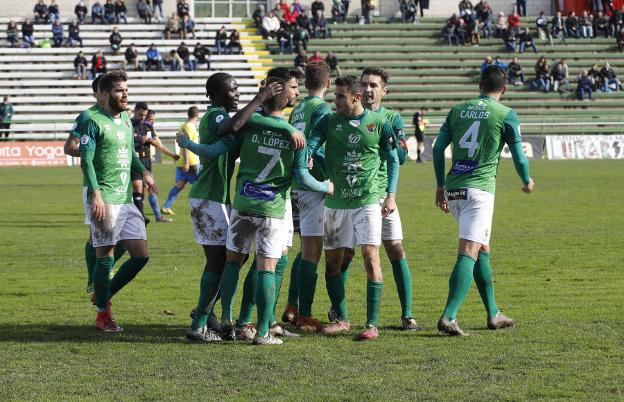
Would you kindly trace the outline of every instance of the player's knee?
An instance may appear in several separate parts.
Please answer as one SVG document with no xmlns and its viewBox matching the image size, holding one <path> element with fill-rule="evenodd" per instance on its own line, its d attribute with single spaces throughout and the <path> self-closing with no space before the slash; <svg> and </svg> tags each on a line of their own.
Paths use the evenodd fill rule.
<svg viewBox="0 0 624 402">
<path fill-rule="evenodd" d="M 344 256 L 343 261 L 346 262 L 351 262 L 355 254 L 355 250 L 350 248 L 346 248 L 344 252 Z"/>
<path fill-rule="evenodd" d="M 384 246 L 388 257 L 390 261 L 394 262 L 399 260 L 405 257 L 405 253 L 401 241 L 387 241 L 389 242 L 384 242 Z"/>
</svg>

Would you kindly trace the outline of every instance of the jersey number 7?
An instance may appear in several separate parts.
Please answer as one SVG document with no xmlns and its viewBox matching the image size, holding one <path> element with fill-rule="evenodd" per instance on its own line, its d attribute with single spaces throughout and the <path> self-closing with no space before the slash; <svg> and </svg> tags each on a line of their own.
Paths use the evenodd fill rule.
<svg viewBox="0 0 624 402">
<path fill-rule="evenodd" d="M 256 183 L 265 180 L 271 171 L 275 166 L 279 160 L 281 154 L 281 150 L 262 146 L 258 146 L 258 151 L 259 153 L 271 156 L 271 158 L 263 169 L 254 180 Z"/>
</svg>

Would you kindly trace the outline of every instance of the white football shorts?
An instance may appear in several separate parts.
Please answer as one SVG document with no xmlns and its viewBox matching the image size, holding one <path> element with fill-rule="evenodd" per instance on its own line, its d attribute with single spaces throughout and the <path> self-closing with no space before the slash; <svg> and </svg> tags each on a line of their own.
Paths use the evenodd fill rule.
<svg viewBox="0 0 624 402">
<path fill-rule="evenodd" d="M 297 190 L 299 213 L 299 229 L 301 236 L 324 236 L 324 206 L 325 194 L 317 192 Z"/>
<path fill-rule="evenodd" d="M 83 207 L 84 213 L 84 222 L 86 225 L 90 225 L 90 213 L 88 201 L 88 187 L 83 185 L 82 192 Z"/>
<path fill-rule="evenodd" d="M 459 224 L 459 238 L 476 242 L 485 245 L 489 244 L 491 233 L 492 220 L 494 208 L 494 194 L 482 190 L 471 188 L 458 188 L 460 189 L 448 190 L 445 195 L 450 211 Z"/>
<path fill-rule="evenodd" d="M 92 218 L 91 210 L 92 208 L 89 203 L 89 215 L 91 218 L 91 233 L 92 243 L 94 247 L 114 246 L 121 240 L 147 240 L 144 219 L 137 207 L 133 204 L 111 204 L 105 203 L 105 218 L 101 221 L 97 221 Z"/>
<path fill-rule="evenodd" d="M 228 250 L 242 254 L 249 254 L 252 241 L 255 247 L 255 253 L 264 257 L 277 259 L 281 258 L 284 245 L 284 219 L 259 216 L 250 214 L 232 209 L 230 216 L 230 225 L 228 229 L 227 240 L 226 246 Z"/>
<path fill-rule="evenodd" d="M 189 198 L 191 219 L 196 243 L 201 245 L 216 246 L 225 246 L 226 242 L 229 224 L 230 205 L 220 203 L 206 199 Z"/>
<path fill-rule="evenodd" d="M 397 209 L 391 214 L 386 217 L 382 217 L 382 232 L 381 237 L 382 241 L 389 240 L 403 240 L 402 227 L 399 211 L 397 206 Z M 381 209 L 386 198 L 381 198 L 379 204 Z"/>
<path fill-rule="evenodd" d="M 381 209 L 378 203 L 353 209 L 336 209 L 325 207 L 324 222 L 324 249 L 330 250 L 344 247 L 349 248 L 355 248 L 356 245 L 381 245 L 382 222 Z"/>
<path fill-rule="evenodd" d="M 294 232 L 293 213 L 291 199 L 286 199 L 285 208 L 285 213 L 283 221 L 284 225 L 283 233 L 284 237 L 283 242 L 283 249 L 292 247 L 293 242 Z"/>
</svg>

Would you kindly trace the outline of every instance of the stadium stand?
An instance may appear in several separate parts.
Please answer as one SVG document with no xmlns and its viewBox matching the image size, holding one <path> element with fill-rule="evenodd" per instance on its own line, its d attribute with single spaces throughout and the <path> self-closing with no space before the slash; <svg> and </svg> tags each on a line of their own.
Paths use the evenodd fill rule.
<svg viewBox="0 0 624 402">
<path fill-rule="evenodd" d="M 82 24 L 80 34 L 84 41 L 84 48 L 9 48 L 6 39 L 0 40 L 0 94 L 9 96 L 15 110 L 10 139 L 42 139 L 65 138 L 76 115 L 93 103 L 89 80 L 76 80 L 73 61 L 79 49 L 83 51 L 88 61 L 99 49 L 107 59 L 109 69 L 121 68 L 124 57 L 123 52 L 130 43 L 134 43 L 139 53 L 139 61 L 144 62 L 147 47 L 154 42 L 162 55 L 179 46 L 181 39 L 163 40 L 164 23 L 145 24 L 139 19 L 128 18 L 128 24 L 112 25 L 100 25 Z M 215 32 L 224 24 L 228 32 L 235 29 L 240 32 L 244 55 L 218 55 L 213 52 L 211 59 L 211 73 L 201 66 L 195 71 L 135 71 L 131 68 L 128 72 L 130 80 L 130 106 L 139 101 L 146 101 L 158 114 L 159 135 L 166 137 L 174 136 L 181 122 L 185 121 L 187 108 L 193 104 L 203 109 L 208 105 L 205 93 L 205 80 L 215 71 L 224 70 L 237 77 L 240 88 L 242 104 L 251 99 L 265 70 L 266 61 L 262 57 L 268 53 L 262 44 L 255 44 L 261 37 L 254 35 L 255 29 L 248 27 L 249 23 L 237 18 L 198 18 L 195 24 L 196 39 L 184 39 L 191 51 L 197 42 L 213 48 Z M 123 38 L 121 53 L 112 55 L 108 38 L 113 26 L 118 26 Z M 35 41 L 50 36 L 50 25 L 35 25 Z M 0 18 L 0 26 L 6 26 L 10 19 L 21 22 L 22 18 Z"/>
</svg>

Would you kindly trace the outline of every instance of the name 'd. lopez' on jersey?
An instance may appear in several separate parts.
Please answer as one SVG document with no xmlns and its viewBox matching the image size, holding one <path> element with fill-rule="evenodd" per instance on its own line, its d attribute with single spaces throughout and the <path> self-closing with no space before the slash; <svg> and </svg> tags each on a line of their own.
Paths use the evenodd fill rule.
<svg viewBox="0 0 624 402">
<path fill-rule="evenodd" d="M 291 149 L 291 144 L 290 140 L 286 138 L 282 133 L 269 130 L 263 130 L 262 135 L 254 134 L 251 135 L 251 140 L 253 143 L 260 144 L 267 147 L 282 149 L 286 150 Z"/>
</svg>

